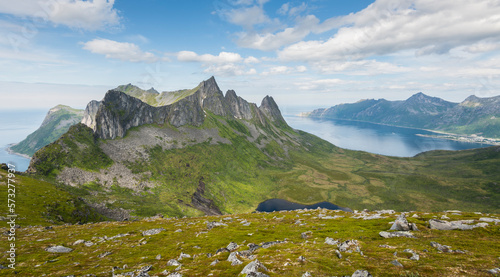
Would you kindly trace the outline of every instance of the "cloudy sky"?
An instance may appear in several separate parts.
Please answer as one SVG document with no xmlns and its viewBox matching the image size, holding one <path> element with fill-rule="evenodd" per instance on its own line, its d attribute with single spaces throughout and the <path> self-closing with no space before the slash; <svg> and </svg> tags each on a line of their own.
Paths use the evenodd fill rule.
<svg viewBox="0 0 500 277">
<path fill-rule="evenodd" d="M 222 91 L 233 89 L 246 100 L 259 103 L 265 95 L 272 95 L 283 109 L 298 105 L 322 107 L 369 98 L 404 99 L 419 91 L 457 103 L 470 95 L 488 97 L 500 95 L 500 0 L 411 0 L 341 1 L 321 0 L 299 1 L 255 0 L 92 0 L 0 0 L 0 109 L 49 108 L 60 103 L 82 108 L 92 99 L 101 99 L 107 90 L 122 84 L 132 83 L 146 89 L 153 87 L 160 91 L 195 87 L 202 80 L 215 76 Z"/>
</svg>

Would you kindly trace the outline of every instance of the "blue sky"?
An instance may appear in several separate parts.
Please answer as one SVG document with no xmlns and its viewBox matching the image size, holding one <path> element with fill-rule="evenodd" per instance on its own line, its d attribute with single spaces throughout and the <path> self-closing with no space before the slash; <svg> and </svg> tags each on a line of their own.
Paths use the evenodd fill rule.
<svg viewBox="0 0 500 277">
<path fill-rule="evenodd" d="M 107 90 L 122 84 L 132 83 L 146 89 L 153 87 L 161 91 L 191 88 L 213 75 L 223 91 L 233 89 L 244 98 L 257 103 L 266 95 L 272 95 L 283 109 L 290 106 L 311 106 L 322 107 L 369 98 L 404 99 L 419 91 L 457 103 L 470 95 L 488 97 L 500 95 L 500 2 L 496 0 L 445 0 L 309 1 L 237 0 L 196 1 L 190 0 L 93 0 L 26 0 L 20 1 L 0 0 L 0 81 L 1 109 L 47 109 L 58 104 L 66 104 L 82 109 L 92 99 L 100 100 Z"/>
</svg>

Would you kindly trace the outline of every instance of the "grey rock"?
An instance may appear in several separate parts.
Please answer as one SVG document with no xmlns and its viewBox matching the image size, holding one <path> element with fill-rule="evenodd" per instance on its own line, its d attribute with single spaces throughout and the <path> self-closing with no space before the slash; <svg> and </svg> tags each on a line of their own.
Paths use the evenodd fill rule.
<svg viewBox="0 0 500 277">
<path fill-rule="evenodd" d="M 233 266 L 238 265 L 243 263 L 242 261 L 238 259 L 238 254 L 240 253 L 236 252 L 232 252 L 229 256 L 227 260 L 227 261 L 231 262 L 232 267 Z"/>
<path fill-rule="evenodd" d="M 404 231 L 388 232 L 383 231 L 379 233 L 379 235 L 385 238 L 403 237 L 412 238 L 416 238 L 414 235 L 407 231 Z"/>
<path fill-rule="evenodd" d="M 432 241 L 430 244 L 431 246 L 435 248 L 439 251 L 444 252 L 453 252 L 450 246 L 444 245 L 442 245 L 436 242 Z"/>
<path fill-rule="evenodd" d="M 231 252 L 226 248 L 221 248 L 216 251 L 216 255 L 222 253 L 227 252 Z"/>
<path fill-rule="evenodd" d="M 241 274 L 245 274 L 256 273 L 262 270 L 264 271 L 268 271 L 268 270 L 260 261 L 256 260 L 253 261 L 246 265 L 240 273 Z"/>
<path fill-rule="evenodd" d="M 217 259 L 216 259 L 209 265 L 213 266 L 219 263 L 220 261 Z"/>
<path fill-rule="evenodd" d="M 366 270 L 356 270 L 352 275 L 351 277 L 372 277 L 372 275 Z"/>
<path fill-rule="evenodd" d="M 112 254 L 112 252 L 111 252 L 107 251 L 109 252 L 105 252 L 103 253 L 98 255 L 97 257 L 99 258 L 103 258 Z"/>
<path fill-rule="evenodd" d="M 410 230 L 414 231 L 418 231 L 418 230 L 417 226 L 413 223 L 408 223 L 408 222 L 404 213 L 401 213 L 395 221 L 391 227 L 390 230 L 403 231 L 410 231 Z"/>
<path fill-rule="evenodd" d="M 151 265 L 147 265 L 143 267 L 138 271 L 143 272 L 148 272 L 152 270 L 153 266 Z"/>
<path fill-rule="evenodd" d="M 412 257 L 410 257 L 410 260 L 413 260 L 418 261 L 419 260 L 419 256 L 414 250 L 410 249 L 406 249 L 402 252 L 411 253 L 412 255 Z"/>
<path fill-rule="evenodd" d="M 233 242 L 229 243 L 227 247 L 226 246 L 227 250 L 232 251 L 238 248 L 239 247 L 238 244 L 237 244 Z"/>
<path fill-rule="evenodd" d="M 268 248 L 275 245 L 279 244 L 286 243 L 286 241 L 274 241 L 272 242 L 266 242 L 261 245 L 262 248 Z"/>
<path fill-rule="evenodd" d="M 473 225 L 468 225 L 470 224 L 474 222 L 475 221 L 470 220 L 452 221 L 450 222 L 442 220 L 433 219 L 429 220 L 430 229 L 443 230 L 470 230 L 474 228 L 483 227 L 488 227 L 487 223 L 480 223 Z"/>
<path fill-rule="evenodd" d="M 73 251 L 73 249 L 66 247 L 62 246 L 58 245 L 60 246 L 55 246 L 46 248 L 45 251 L 52 253 L 68 253 L 72 251 Z"/>
<path fill-rule="evenodd" d="M 177 272 L 173 273 L 170 274 L 166 276 L 168 277 L 180 277 L 184 276 L 180 273 Z"/>
<path fill-rule="evenodd" d="M 144 231 L 142 233 L 143 236 L 149 236 L 158 234 L 165 230 L 164 228 L 155 228 L 157 229 L 152 229 Z"/>
<path fill-rule="evenodd" d="M 312 276 L 309 272 L 305 272 L 302 276 L 303 277 L 312 277 Z"/>
<path fill-rule="evenodd" d="M 94 245 L 95 243 L 91 241 L 88 241 L 84 242 L 84 244 L 85 246 L 90 247 Z"/>
<path fill-rule="evenodd" d="M 359 245 L 358 241 L 356 240 L 347 240 L 343 242 L 338 246 L 338 250 L 342 252 L 344 252 L 353 247 L 358 247 Z"/>
<path fill-rule="evenodd" d="M 301 237 L 304 239 L 308 239 L 312 237 L 312 231 L 309 231 L 301 233 Z"/>
<path fill-rule="evenodd" d="M 342 255 L 339 250 L 335 250 L 335 252 L 338 258 L 341 259 L 342 259 Z"/>
<path fill-rule="evenodd" d="M 179 254 L 179 259 L 177 260 L 181 260 L 185 258 L 191 258 L 191 255 L 183 253 L 182 251 L 180 255 Z"/>
<path fill-rule="evenodd" d="M 495 269 L 490 269 L 486 271 L 489 273 L 495 275 L 500 274 L 500 268 L 493 268 Z"/>
<path fill-rule="evenodd" d="M 84 112 L 83 119 L 82 117 L 81 123 L 85 125 L 94 130 L 95 130 L 96 126 L 96 116 L 100 103 L 99 101 L 93 100 L 88 103 L 86 108 Z"/>
<path fill-rule="evenodd" d="M 306 260 L 307 259 L 303 256 L 299 256 L 298 261 L 301 262 L 305 262 Z"/>
<path fill-rule="evenodd" d="M 177 266 L 182 265 L 177 261 L 178 260 L 172 259 L 167 262 L 167 266 Z"/>
<path fill-rule="evenodd" d="M 73 244 L 73 245 L 77 245 L 80 244 L 85 243 L 85 240 L 80 239 L 80 240 L 75 241 Z"/>
<path fill-rule="evenodd" d="M 155 258 L 155 259 L 160 260 L 161 260 L 162 257 L 161 254 L 158 254 Z"/>
<path fill-rule="evenodd" d="M 483 217 L 484 218 L 480 218 L 479 221 L 488 222 L 497 224 L 500 223 L 500 219 L 491 218 L 487 218 Z"/>
<path fill-rule="evenodd" d="M 228 225 L 224 223 L 218 222 L 212 221 L 214 222 L 208 222 L 207 225 L 207 229 L 209 229 L 209 230 L 215 227 L 224 226 L 228 226 Z"/>
<path fill-rule="evenodd" d="M 246 277 L 268 277 L 270 276 L 264 273 L 258 272 L 252 272 L 248 274 L 247 273 Z"/>
<path fill-rule="evenodd" d="M 338 246 L 338 245 L 340 242 L 339 240 L 335 240 L 329 237 L 328 236 L 325 240 L 325 242 L 326 244 Z"/>
<path fill-rule="evenodd" d="M 399 262 L 400 261 L 394 260 L 390 262 L 392 263 L 390 264 L 394 264 L 392 265 L 399 267 L 405 267 Z"/>
</svg>

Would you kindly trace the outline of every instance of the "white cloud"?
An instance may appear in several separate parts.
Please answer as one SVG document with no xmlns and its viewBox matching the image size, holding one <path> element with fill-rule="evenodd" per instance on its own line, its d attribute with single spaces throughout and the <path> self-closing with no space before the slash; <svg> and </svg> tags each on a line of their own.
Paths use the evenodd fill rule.
<svg viewBox="0 0 500 277">
<path fill-rule="evenodd" d="M 69 27 L 90 30 L 103 30 L 110 27 L 118 26 L 120 23 L 120 17 L 117 10 L 113 8 L 114 0 L 95 0 L 91 1 L 75 0 L 49 0 L 45 1 L 33 0 L 14 1 L 8 0 L 0 0 L 0 13 L 9 14 L 17 16 L 35 18 L 34 22 L 43 21 L 48 21 L 60 25 L 64 25 Z"/>
<path fill-rule="evenodd" d="M 438 2 L 428 0 L 398 1 L 378 0 L 362 11 L 334 20 L 330 27 L 340 24 L 344 25 L 336 34 L 326 41 L 302 41 L 287 47 L 278 54 L 280 59 L 286 61 L 311 61 L 357 59 L 377 55 L 393 54 L 403 50 L 413 49 L 417 55 L 440 54 L 446 53 L 451 49 L 462 46 L 466 46 L 486 39 L 500 41 L 500 2 L 489 0 L 443 0 Z"/>
<path fill-rule="evenodd" d="M 303 81 L 294 83 L 295 86 L 302 90 L 318 91 L 319 90 L 331 90 L 336 86 L 350 84 L 354 82 L 350 81 L 349 81 L 336 78 L 331 78 L 333 79 L 323 79 L 307 81 Z"/>
<path fill-rule="evenodd" d="M 220 52 L 217 56 L 209 54 L 198 55 L 197 53 L 190 51 L 181 51 L 177 53 L 177 57 L 179 61 L 187 62 L 191 62 L 214 63 L 234 63 L 241 62 L 243 59 L 239 54 L 230 52 Z"/>
<path fill-rule="evenodd" d="M 407 72 L 412 70 L 406 67 L 399 66 L 391 63 L 385 62 L 379 62 L 375 60 L 359 60 L 357 61 L 337 61 L 315 62 L 313 64 L 314 68 L 325 74 L 331 74 L 340 73 L 352 75 L 370 75 L 389 74 Z"/>
<path fill-rule="evenodd" d="M 111 40 L 105 39 L 94 39 L 83 44 L 83 49 L 87 50 L 93 53 L 105 55 L 106 58 L 117 59 L 124 61 L 135 62 L 145 62 L 149 63 L 158 61 L 159 59 L 152 53 L 148 52 L 144 52 L 136 45 L 132 43 L 124 42 L 119 42 Z"/>
<path fill-rule="evenodd" d="M 260 60 L 252 56 L 250 56 L 243 61 L 248 64 L 255 63 L 259 63 L 260 61 Z"/>
<path fill-rule="evenodd" d="M 488 42 L 481 42 L 474 44 L 464 48 L 465 51 L 471 53 L 482 53 L 494 51 L 500 49 L 500 43 L 498 42 L 494 43 Z"/>
<path fill-rule="evenodd" d="M 286 15 L 289 9 L 290 3 L 286 3 L 284 4 L 279 8 L 281 9 L 278 9 L 277 13 L 282 15 Z"/>
<path fill-rule="evenodd" d="M 313 15 L 309 15 L 305 17 L 299 17 L 296 21 L 296 26 L 287 28 L 282 31 L 275 34 L 267 33 L 260 34 L 254 31 L 250 32 L 242 32 L 238 33 L 238 38 L 237 42 L 239 46 L 249 48 L 267 51 L 281 48 L 282 46 L 291 44 L 299 41 L 305 38 L 309 34 L 311 33 L 311 29 L 318 25 L 319 19 Z"/>
<path fill-rule="evenodd" d="M 214 64 L 207 67 L 204 71 L 206 73 L 210 73 L 214 75 L 221 76 L 234 76 L 249 75 L 253 75 L 257 74 L 257 71 L 253 68 L 247 70 L 244 66 L 232 63 L 227 63 L 229 64 Z"/>
<path fill-rule="evenodd" d="M 178 61 L 185 62 L 200 62 L 204 68 L 204 72 L 223 76 L 230 76 L 253 75 L 257 73 L 256 68 L 248 68 L 251 64 L 260 63 L 259 59 L 252 56 L 245 58 L 243 58 L 240 54 L 231 52 L 221 52 L 217 55 L 205 54 L 200 55 L 192 51 L 181 51 L 176 54 Z"/>
<path fill-rule="evenodd" d="M 251 7 L 247 7 L 229 10 L 224 13 L 225 16 L 230 23 L 237 25 L 242 26 L 248 29 L 251 29 L 253 25 L 272 22 L 269 18 L 265 13 L 262 6 L 253 6 Z"/>
<path fill-rule="evenodd" d="M 298 73 L 302 73 L 306 71 L 307 71 L 307 67 L 306 67 L 302 65 L 300 66 L 293 67 L 285 66 L 276 66 L 272 67 L 267 71 L 262 73 L 262 75 L 266 76 L 269 75 L 280 75 Z"/>
</svg>

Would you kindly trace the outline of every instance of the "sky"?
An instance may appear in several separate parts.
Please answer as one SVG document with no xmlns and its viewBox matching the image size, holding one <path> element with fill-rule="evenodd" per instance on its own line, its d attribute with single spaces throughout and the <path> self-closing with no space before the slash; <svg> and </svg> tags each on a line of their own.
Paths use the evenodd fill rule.
<svg viewBox="0 0 500 277">
<path fill-rule="evenodd" d="M 201 81 L 214 76 L 223 92 L 233 88 L 241 97 L 258 104 L 267 95 L 272 95 L 282 110 L 291 107 L 324 107 L 371 98 L 378 99 L 403 100 L 418 92 L 459 103 L 469 96 L 490 97 L 500 94 L 500 0 L 401 0 L 351 1 L 329 0 L 294 1 L 259 0 L 92 0 L 0 0 L 0 109 L 48 109 L 58 104 L 64 104 L 83 109 L 89 101 L 102 99 L 106 91 L 119 85 L 131 83 L 145 89 L 153 87 L 160 92 L 196 87 Z"/>
</svg>

